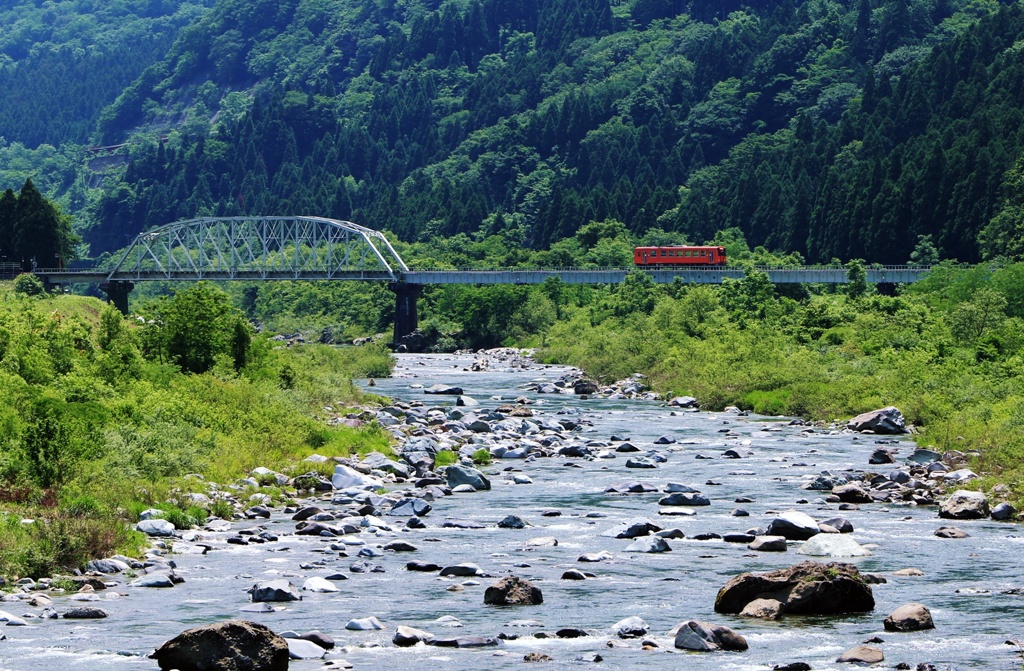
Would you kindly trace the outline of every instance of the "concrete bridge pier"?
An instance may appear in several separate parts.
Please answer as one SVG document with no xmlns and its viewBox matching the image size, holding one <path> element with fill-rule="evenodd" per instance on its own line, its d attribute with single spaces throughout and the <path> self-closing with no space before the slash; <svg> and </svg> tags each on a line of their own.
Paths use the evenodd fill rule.
<svg viewBox="0 0 1024 671">
<path fill-rule="evenodd" d="M 423 285 L 417 284 L 408 284 L 404 282 L 392 282 L 388 285 L 390 290 L 396 294 L 394 327 L 393 344 L 397 347 L 400 343 L 402 338 L 412 333 L 418 326 L 417 300 L 423 289 Z"/>
<path fill-rule="evenodd" d="M 122 314 L 129 315 L 129 309 L 128 300 L 130 292 L 134 289 L 134 283 L 127 281 L 112 281 L 99 284 L 99 289 L 107 294 L 108 301 L 116 307 Z"/>
</svg>

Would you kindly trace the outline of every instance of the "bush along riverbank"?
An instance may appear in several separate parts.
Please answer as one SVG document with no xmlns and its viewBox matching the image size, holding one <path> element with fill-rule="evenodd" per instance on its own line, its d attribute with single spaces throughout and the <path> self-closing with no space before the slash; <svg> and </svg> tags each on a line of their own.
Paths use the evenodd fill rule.
<svg viewBox="0 0 1024 671">
<path fill-rule="evenodd" d="M 762 272 L 749 271 L 743 280 L 716 286 L 657 285 L 639 274 L 595 302 L 560 306 L 566 317 L 547 330 L 541 360 L 577 365 L 600 381 L 620 380 L 635 372 L 644 373 L 652 389 L 669 396 L 694 395 L 704 409 L 719 410 L 731 405 L 769 415 L 793 415 L 820 421 L 843 419 L 883 406 L 898 406 L 919 435 L 919 442 L 937 450 L 965 452 L 973 468 L 984 476 L 976 486 L 999 489 L 1019 507 L 1024 497 L 1024 263 L 999 268 L 939 266 L 925 281 L 899 288 L 896 296 L 884 296 L 860 281 L 836 291 L 826 287 L 775 287 Z"/>
<path fill-rule="evenodd" d="M 139 555 L 146 539 L 133 528 L 140 515 L 162 517 L 180 530 L 201 523 L 211 516 L 229 517 L 251 500 L 283 499 L 289 481 L 269 472 L 295 475 L 329 468 L 301 460 L 315 453 L 329 457 L 389 450 L 389 436 L 375 423 L 358 420 L 359 406 L 375 402 L 352 384 L 351 378 L 388 375 L 393 358 L 379 346 L 343 349 L 286 343 L 256 334 L 220 290 L 202 283 L 178 294 L 142 306 L 128 320 L 99 300 L 71 295 L 51 296 L 25 290 L 25 283 L 0 285 L 0 576 L 6 581 L 42 577 L 83 568 L 90 559 L 114 554 Z"/>
</svg>

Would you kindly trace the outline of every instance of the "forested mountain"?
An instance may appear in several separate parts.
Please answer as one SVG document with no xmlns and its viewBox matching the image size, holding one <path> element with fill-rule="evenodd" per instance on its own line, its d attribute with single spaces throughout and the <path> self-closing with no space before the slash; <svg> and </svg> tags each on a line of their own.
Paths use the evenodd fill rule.
<svg viewBox="0 0 1024 671">
<path fill-rule="evenodd" d="M 132 139 L 131 162 L 109 177 L 97 202 L 82 218 L 92 254 L 115 250 L 147 227 L 202 214 L 319 214 L 351 219 L 411 241 L 481 232 L 539 249 L 571 236 L 589 221 L 621 220 L 635 235 L 661 228 L 678 240 L 703 240 L 728 227 L 741 228 L 751 244 L 802 254 L 810 261 L 860 257 L 879 262 L 906 262 L 920 235 L 932 235 L 943 257 L 968 260 L 1020 251 L 1020 206 L 1005 185 L 1022 146 L 1024 12 L 1019 2 L 1003 5 L 991 0 L 760 0 L 755 2 L 655 0 L 528 0 L 512 3 L 501 0 L 220 0 L 182 31 L 164 58 L 151 65 L 99 117 L 96 141 L 110 144 Z"/>
</svg>

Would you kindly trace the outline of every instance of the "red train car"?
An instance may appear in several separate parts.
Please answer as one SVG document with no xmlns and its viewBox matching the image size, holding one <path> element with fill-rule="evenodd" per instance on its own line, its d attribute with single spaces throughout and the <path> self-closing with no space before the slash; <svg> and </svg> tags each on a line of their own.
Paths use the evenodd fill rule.
<svg viewBox="0 0 1024 671">
<path fill-rule="evenodd" d="M 635 248 L 634 261 L 636 266 L 647 267 L 706 266 L 723 266 L 727 262 L 725 248 L 720 246 L 675 246 L 673 247 L 639 247 Z"/>
</svg>

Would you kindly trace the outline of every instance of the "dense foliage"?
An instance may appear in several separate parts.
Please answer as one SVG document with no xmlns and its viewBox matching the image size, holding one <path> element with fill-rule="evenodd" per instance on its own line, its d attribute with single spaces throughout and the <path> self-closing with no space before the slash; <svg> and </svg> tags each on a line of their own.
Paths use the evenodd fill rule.
<svg viewBox="0 0 1024 671">
<path fill-rule="evenodd" d="M 62 267 L 75 257 L 78 237 L 72 230 L 70 218 L 64 214 L 59 206 L 45 199 L 30 179 L 24 183 L 18 195 L 9 189 L 0 194 L 0 260 L 6 264 L 17 264 L 24 269 Z"/>
<path fill-rule="evenodd" d="M 1018 250 L 1019 218 L 1002 187 L 1020 150 L 1023 10 L 989 0 L 756 3 L 703 6 L 641 0 L 612 7 L 604 0 L 540 0 L 525 3 L 473 0 L 382 6 L 360 0 L 267 2 L 221 0 L 213 11 L 188 28 L 163 61 L 150 67 L 102 116 L 104 142 L 118 141 L 139 124 L 159 128 L 169 119 L 185 119 L 166 141 L 143 142 L 91 212 L 89 239 L 94 253 L 116 249 L 140 229 L 200 214 L 319 214 L 358 221 L 410 241 L 475 232 L 511 232 L 535 250 L 569 237 L 588 222 L 616 218 L 637 235 L 658 227 L 680 237 L 704 239 L 729 226 L 740 227 L 752 243 L 826 262 L 833 257 L 904 263 L 921 235 L 930 235 L 942 257 L 968 261 Z"/>
<path fill-rule="evenodd" d="M 388 450 L 388 437 L 375 424 L 359 429 L 329 425 L 317 417 L 327 406 L 364 399 L 352 384 L 351 377 L 388 374 L 391 355 L 377 347 L 341 350 L 315 346 L 287 348 L 245 332 L 244 356 L 239 357 L 237 320 L 221 291 L 202 284 L 168 302 L 143 308 L 143 315 L 129 321 L 94 298 L 32 295 L 0 286 L 0 576 L 44 576 L 57 569 L 79 568 L 91 557 L 138 547 L 139 540 L 124 523 L 144 509 L 158 504 L 177 511 L 186 525 L 189 517 L 203 519 L 218 507 L 216 502 L 197 510 L 186 495 L 202 484 L 194 475 L 229 485 L 258 465 L 290 471 L 296 461 L 314 452 L 341 455 L 373 448 Z M 200 354 L 212 356 L 212 368 L 203 374 L 186 372 L 200 357 L 186 354 L 165 363 L 182 326 L 175 315 L 205 316 L 232 323 L 225 343 L 212 336 L 197 345 Z"/>
</svg>

